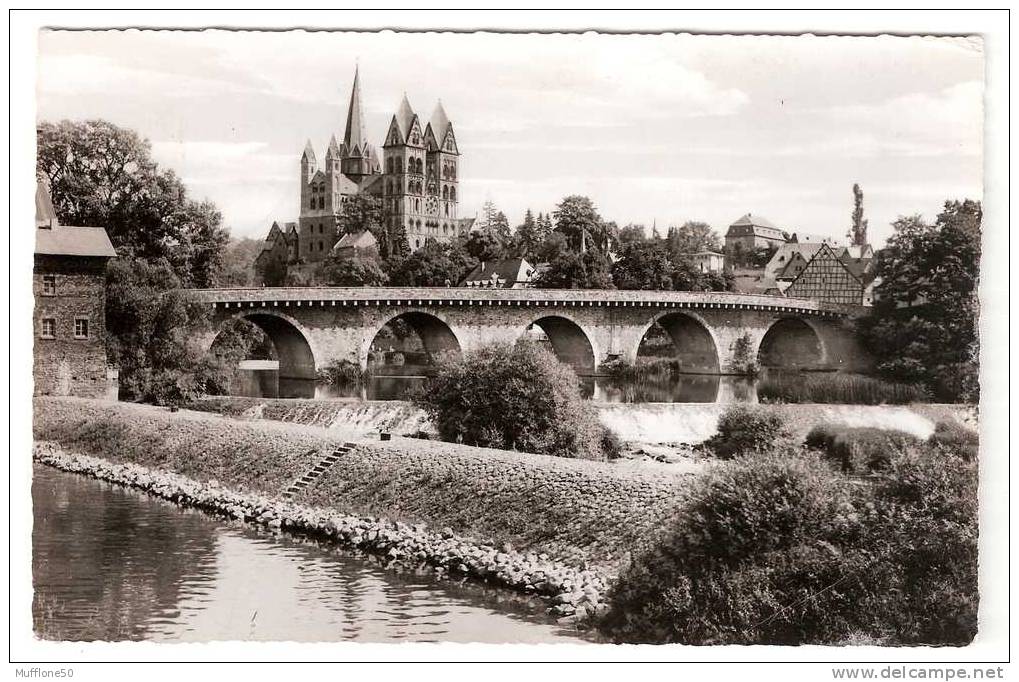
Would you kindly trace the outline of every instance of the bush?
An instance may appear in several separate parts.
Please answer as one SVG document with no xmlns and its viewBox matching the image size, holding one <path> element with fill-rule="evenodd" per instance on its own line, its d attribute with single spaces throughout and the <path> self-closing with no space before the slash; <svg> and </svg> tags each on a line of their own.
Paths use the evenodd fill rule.
<svg viewBox="0 0 1019 682">
<path fill-rule="evenodd" d="M 975 461 L 979 454 L 979 436 L 978 432 L 955 422 L 938 422 L 933 433 L 928 440 L 930 444 L 944 448 L 963 458 L 967 461 Z"/>
<path fill-rule="evenodd" d="M 729 407 L 719 418 L 718 433 L 706 442 L 706 446 L 719 458 L 727 459 L 741 455 L 762 452 L 773 447 L 789 435 L 781 416 L 764 408 L 754 408 L 739 404 Z"/>
<path fill-rule="evenodd" d="M 579 379 L 567 365 L 561 363 L 548 351 L 534 344 L 523 343 L 512 346 L 488 346 L 460 360 L 440 363 L 437 373 L 411 399 L 429 414 L 442 439 L 451 442 L 569 457 L 605 459 L 607 455 L 603 441 L 603 429 L 593 409 L 581 396 Z"/>
<path fill-rule="evenodd" d="M 366 382 L 371 376 L 371 372 L 367 370 L 362 370 L 358 364 L 345 359 L 335 361 L 317 372 L 318 381 L 337 386 L 359 386 Z"/>
<path fill-rule="evenodd" d="M 920 384 L 896 383 L 859 375 L 837 373 L 831 374 L 778 373 L 768 375 L 757 385 L 758 398 L 763 402 L 863 404 L 902 404 L 927 401 L 929 396 L 925 388 Z"/>
<path fill-rule="evenodd" d="M 852 474 L 865 474 L 877 471 L 887 467 L 895 453 L 902 451 L 906 445 L 918 443 L 919 439 L 906 432 L 866 427 L 851 427 L 835 424 L 823 424 L 813 427 L 804 441 L 807 447 L 821 451 L 826 458 L 840 466 L 843 471 Z"/>
<path fill-rule="evenodd" d="M 609 595 L 610 609 L 597 624 L 614 641 L 698 644 L 843 644 L 862 641 L 890 645 L 962 645 L 971 641 L 977 628 L 977 506 L 975 466 L 954 455 L 939 456 L 924 446 L 912 445 L 894 456 L 875 484 L 856 485 L 809 452 L 792 457 L 770 454 L 739 458 L 719 466 L 699 483 L 665 535 L 625 569 Z"/>
<path fill-rule="evenodd" d="M 622 359 L 613 359 L 602 364 L 599 369 L 613 380 L 622 380 L 626 381 L 640 379 L 670 380 L 679 374 L 680 369 L 678 361 L 674 359 L 660 358 L 649 359 L 644 357 L 634 364 Z"/>
</svg>

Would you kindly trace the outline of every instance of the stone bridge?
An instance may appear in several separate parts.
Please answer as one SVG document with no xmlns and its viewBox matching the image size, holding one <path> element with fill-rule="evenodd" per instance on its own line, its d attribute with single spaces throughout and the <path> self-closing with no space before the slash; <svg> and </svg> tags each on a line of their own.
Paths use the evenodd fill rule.
<svg viewBox="0 0 1019 682">
<path fill-rule="evenodd" d="M 729 373 L 738 370 L 738 347 L 761 365 L 858 371 L 869 368 L 868 359 L 857 345 L 852 330 L 852 319 L 866 312 L 866 308 L 779 297 L 715 292 L 434 288 L 367 288 L 291 287 L 190 290 L 189 294 L 212 309 L 211 325 L 194 331 L 207 349 L 228 320 L 243 318 L 262 328 L 276 347 L 281 379 L 313 379 L 317 370 L 344 359 L 366 368 L 371 344 L 383 327 L 399 318 L 417 332 L 428 354 L 468 352 L 490 343 L 515 343 L 534 325 L 547 335 L 555 354 L 582 373 L 593 373 L 606 360 L 617 358 L 635 362 L 642 341 L 656 322 L 669 335 L 682 370 L 697 373 Z"/>
</svg>

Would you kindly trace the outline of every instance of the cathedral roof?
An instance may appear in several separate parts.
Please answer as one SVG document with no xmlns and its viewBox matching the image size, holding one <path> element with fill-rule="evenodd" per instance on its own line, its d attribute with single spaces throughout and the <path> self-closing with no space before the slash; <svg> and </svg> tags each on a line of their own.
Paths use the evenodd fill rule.
<svg viewBox="0 0 1019 682">
<path fill-rule="evenodd" d="M 405 93 L 401 102 L 395 117 L 400 129 L 400 131 L 405 141 L 410 131 L 415 115 Z"/>
<path fill-rule="evenodd" d="M 336 157 L 340 156 L 340 150 L 335 135 L 331 136 L 326 155 L 327 159 Z"/>
<path fill-rule="evenodd" d="M 315 155 L 310 139 L 306 143 L 302 158 L 311 161 L 313 164 L 315 161 Z"/>
<path fill-rule="evenodd" d="M 430 122 L 433 133 L 440 148 L 443 142 L 450 123 L 449 119 L 442 105 L 441 100 L 439 100 L 433 113 Z"/>
<path fill-rule="evenodd" d="M 365 131 L 364 114 L 360 96 L 359 69 L 355 66 L 355 73 L 348 110 L 345 130 L 343 139 L 345 147 L 353 153 L 357 153 L 367 141 L 367 135 Z"/>
</svg>

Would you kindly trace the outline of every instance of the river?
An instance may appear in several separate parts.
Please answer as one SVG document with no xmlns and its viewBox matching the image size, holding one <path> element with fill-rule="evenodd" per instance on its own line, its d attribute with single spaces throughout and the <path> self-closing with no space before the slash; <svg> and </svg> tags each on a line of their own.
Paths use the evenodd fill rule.
<svg viewBox="0 0 1019 682">
<path fill-rule="evenodd" d="M 582 642 L 582 632 L 555 624 L 536 600 L 474 582 L 441 580 L 426 574 L 398 573 L 382 568 L 375 560 L 283 534 L 275 534 L 178 506 L 140 492 L 36 464 L 33 470 L 33 617 L 35 632 L 44 639 L 186 641 L 244 640 L 404 642 L 433 641 L 506 643 Z"/>
</svg>

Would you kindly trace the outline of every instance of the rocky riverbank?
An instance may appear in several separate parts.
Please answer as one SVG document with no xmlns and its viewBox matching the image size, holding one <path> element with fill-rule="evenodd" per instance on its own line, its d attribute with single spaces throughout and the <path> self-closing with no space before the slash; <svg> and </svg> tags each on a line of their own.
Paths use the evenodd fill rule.
<svg viewBox="0 0 1019 682">
<path fill-rule="evenodd" d="M 180 505 L 282 531 L 324 538 L 343 546 L 382 557 L 389 564 L 398 564 L 412 568 L 429 567 L 438 575 L 461 575 L 547 599 L 550 613 L 560 618 L 580 622 L 607 609 L 602 597 L 613 577 L 606 569 L 596 567 L 578 568 L 564 564 L 545 554 L 525 553 L 478 543 L 447 528 L 437 532 L 421 524 L 407 524 L 382 518 L 345 515 L 331 509 L 297 504 L 278 497 L 231 489 L 214 480 L 200 481 L 174 473 L 130 463 L 115 463 L 102 458 L 66 452 L 56 443 L 41 441 L 34 445 L 33 457 L 36 461 L 59 469 L 134 488 Z"/>
</svg>

